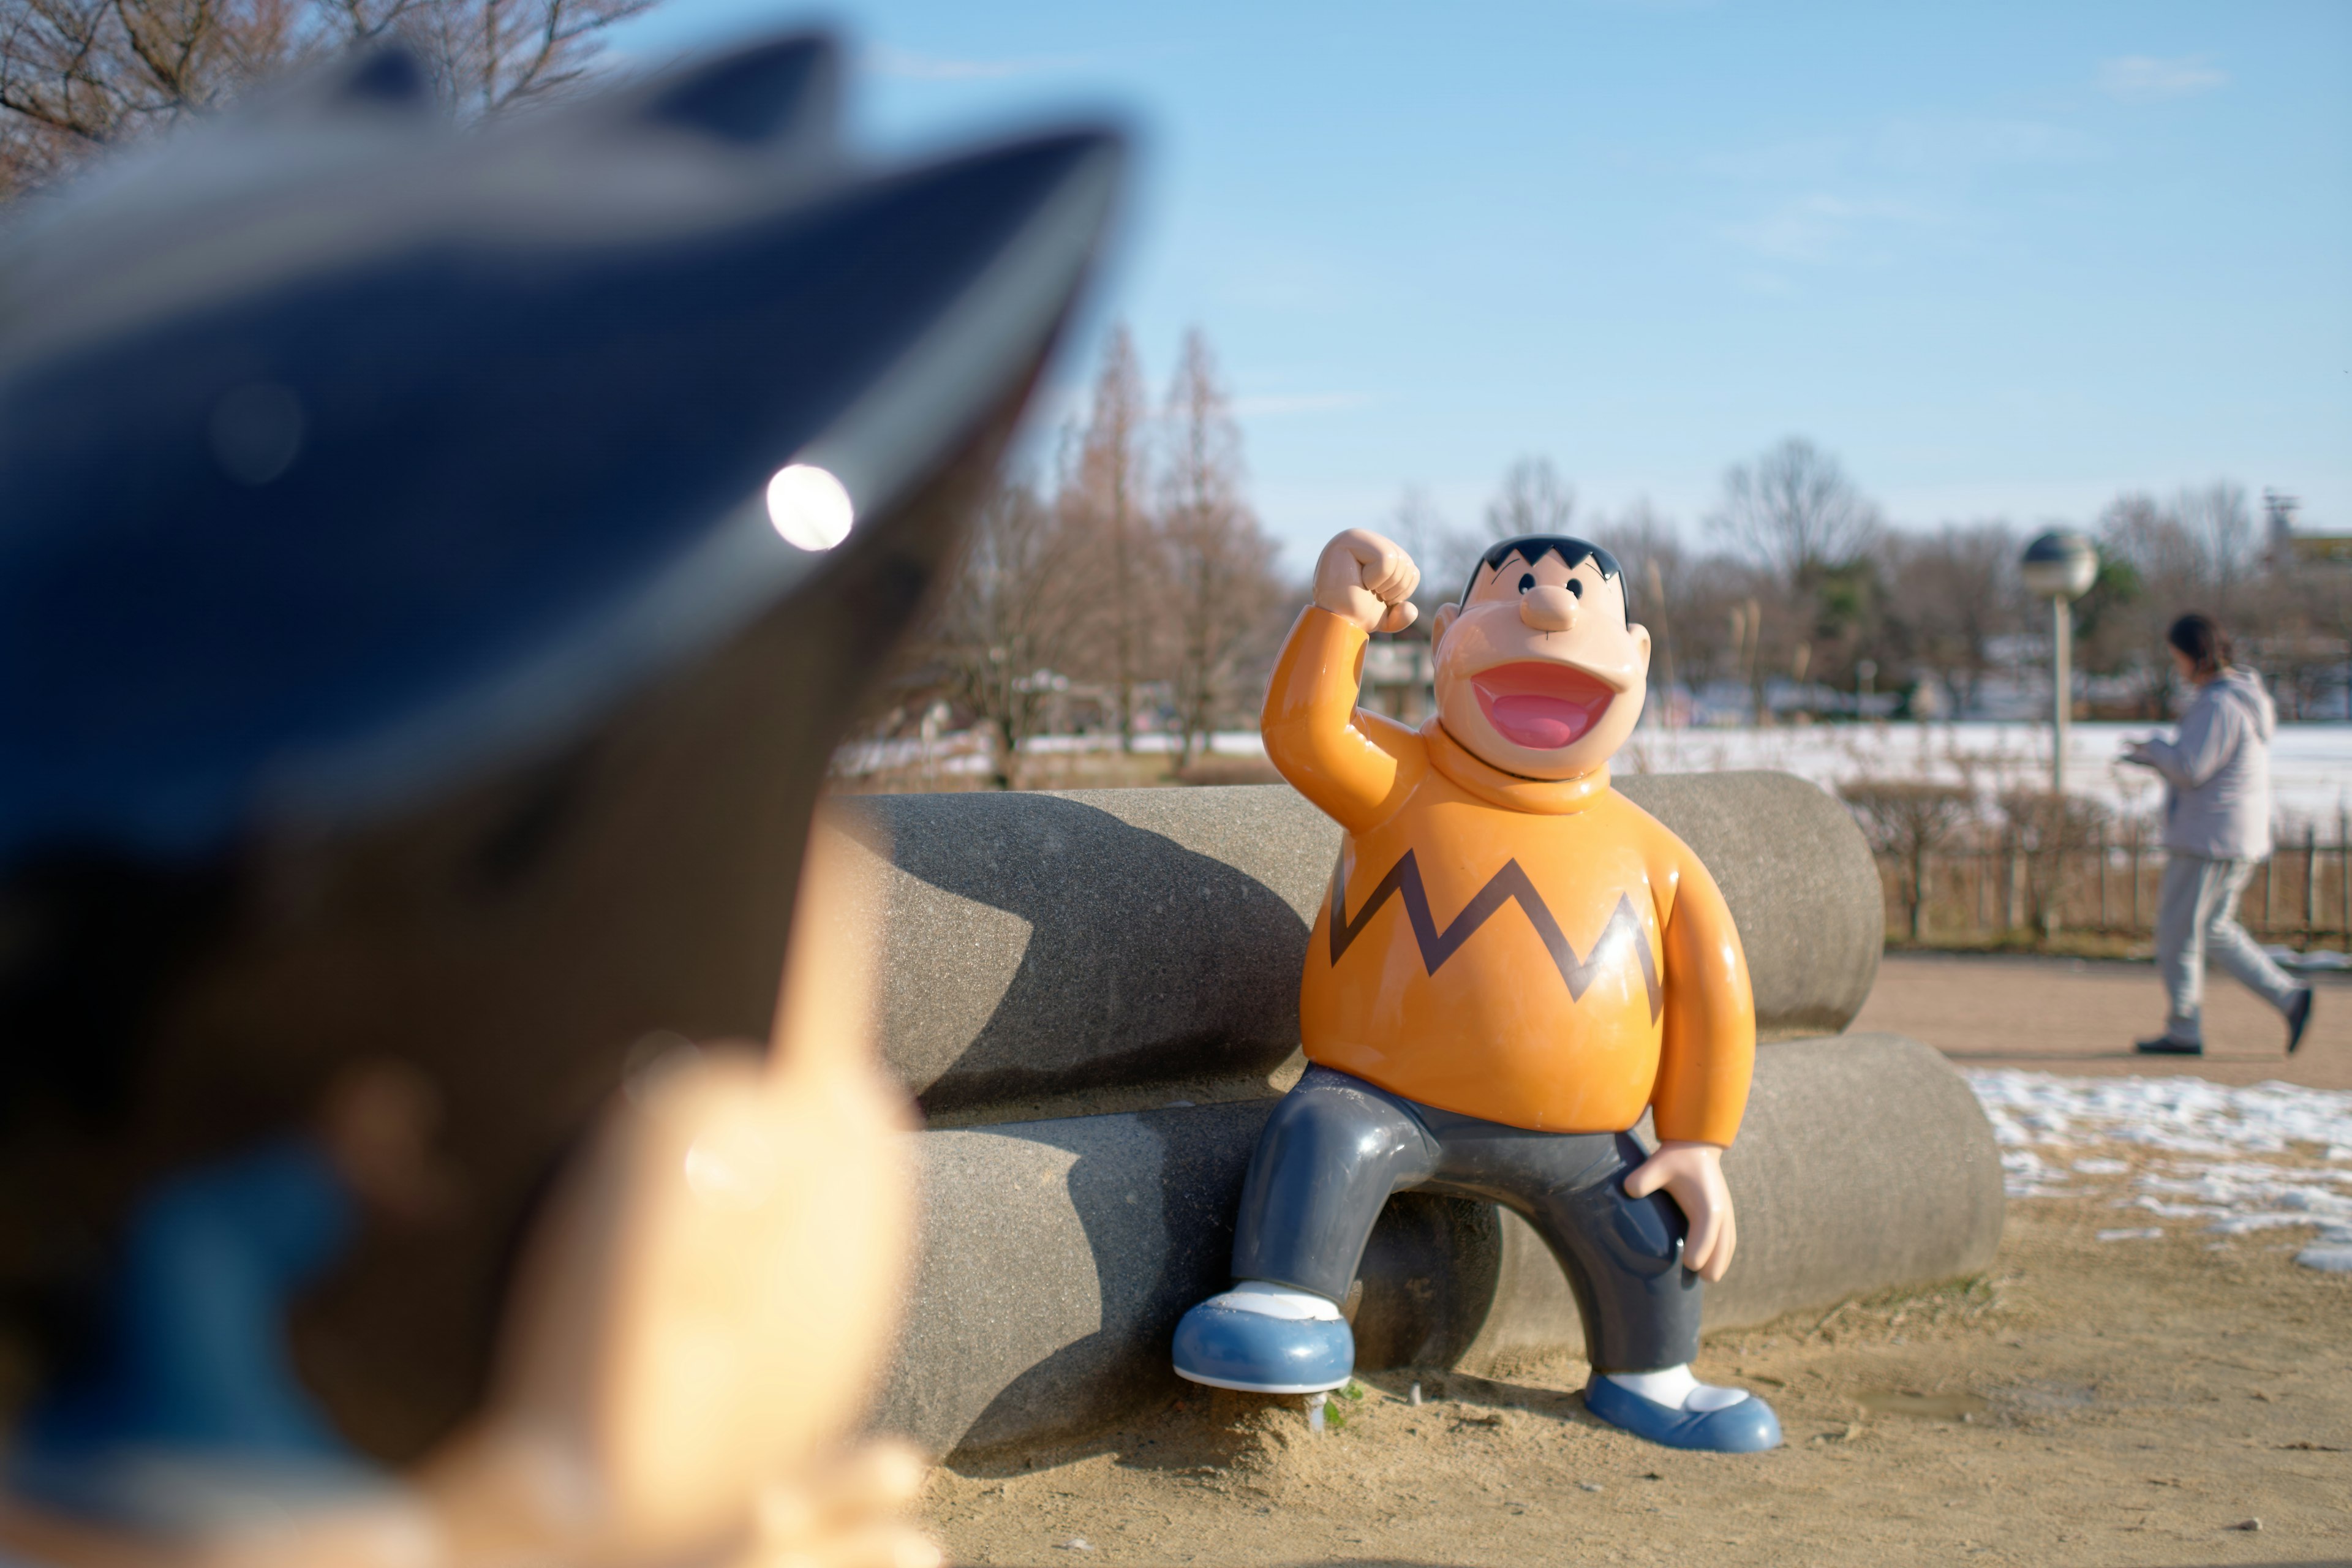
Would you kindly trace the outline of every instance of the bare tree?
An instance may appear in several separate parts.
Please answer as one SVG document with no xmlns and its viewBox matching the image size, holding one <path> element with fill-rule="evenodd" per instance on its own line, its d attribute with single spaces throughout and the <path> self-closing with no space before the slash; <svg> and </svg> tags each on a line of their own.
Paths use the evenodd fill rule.
<svg viewBox="0 0 2352 1568">
<path fill-rule="evenodd" d="M 1116 325 L 1105 346 L 1086 425 L 1076 444 L 1074 462 L 1062 485 L 1061 500 L 1098 574 L 1101 588 L 1093 628 L 1098 658 L 1112 685 L 1114 715 L 1123 752 L 1134 749 L 1136 686 L 1148 678 L 1159 615 L 1147 598 L 1160 576 L 1159 544 L 1148 506 L 1148 442 L 1150 416 L 1139 363 L 1129 329 Z"/>
<path fill-rule="evenodd" d="M 2171 510 L 2202 560 L 2212 612 L 2227 619 L 2240 613 L 2244 590 L 2257 575 L 2262 563 L 2255 528 L 2244 486 L 2219 480 L 2206 487 L 2183 489 L 2177 496 Z"/>
<path fill-rule="evenodd" d="M 413 0 L 404 17 L 404 29 L 425 49 L 460 110 L 487 114 L 562 88 L 583 75 L 600 45 L 596 36 L 612 25 L 651 9 L 657 0 Z"/>
<path fill-rule="evenodd" d="M 1178 633 L 1174 681 L 1184 763 L 1207 743 L 1234 691 L 1238 665 L 1253 641 L 1264 641 L 1268 620 L 1283 600 L 1273 567 L 1275 547 L 1240 497 L 1244 470 L 1240 438 L 1206 339 L 1197 329 L 1187 333 L 1168 399 L 1165 426 L 1168 436 L 1161 523 Z"/>
<path fill-rule="evenodd" d="M 1413 596 L 1423 616 L 1413 629 L 1426 636 L 1425 622 L 1437 605 L 1459 595 L 1473 566 L 1489 541 L 1479 532 L 1453 526 L 1423 488 L 1407 484 L 1391 511 L 1376 526 L 1405 549 L 1422 571 L 1421 583 Z"/>
<path fill-rule="evenodd" d="M 1618 560 L 1628 579 L 1623 586 L 1635 619 L 1646 625 L 1652 633 L 1655 662 L 1654 676 L 1663 675 L 1665 690 L 1670 692 L 1677 681 L 1677 672 L 1675 634 L 1692 607 L 1690 575 L 1678 530 L 1643 500 L 1637 500 L 1614 519 L 1595 518 L 1587 533 Z"/>
<path fill-rule="evenodd" d="M 2101 803 L 2077 795 L 2057 796 L 2041 789 L 2019 788 L 2001 793 L 1997 801 L 2012 866 L 2025 870 L 2025 881 L 2011 895 L 2022 904 L 2028 928 L 2040 931 L 2045 939 L 2059 930 L 2066 898 L 2083 878 L 2084 858 L 2097 843 L 2110 814 Z"/>
<path fill-rule="evenodd" d="M 1791 591 L 1807 591 L 1819 574 L 1864 557 L 1875 544 L 1880 530 L 1879 511 L 1852 485 L 1836 458 L 1801 438 L 1790 437 L 1750 464 L 1734 465 L 1725 475 L 1723 505 L 1706 520 L 1708 528 L 1757 564 L 1773 572 Z"/>
<path fill-rule="evenodd" d="M 2164 632 L 2172 619 L 2189 610 L 2203 610 L 2242 633 L 2259 597 L 2252 525 L 2242 489 L 2226 483 L 2179 491 L 2168 505 L 2141 492 L 2118 496 L 2099 521 L 2102 560 L 2099 582 L 2076 607 L 2078 660 L 2084 670 L 2125 679 L 2136 690 L 2134 709 L 2147 717 L 2161 717 L 2173 683 L 2170 663 L 2161 649 Z"/>
<path fill-rule="evenodd" d="M 105 148 L 174 125 L 188 115 L 215 109 L 257 83 L 362 43 L 398 36 L 420 52 L 449 97 L 467 113 L 489 113 L 573 81 L 589 67 L 605 27 L 647 10 L 656 0 L 0 0 L 0 195 L 11 195 L 69 173 Z"/>
<path fill-rule="evenodd" d="M 2020 591 L 2015 579 L 2016 542 L 2007 522 L 1993 521 L 1963 525 L 1949 523 L 1925 538 L 1889 534 L 1884 544 L 1889 557 L 1891 653 L 1933 672 L 1946 689 L 1954 713 L 1973 709 L 1992 663 L 1991 642 L 2019 626 Z"/>
<path fill-rule="evenodd" d="M 1094 605 L 1084 552 L 1072 547 L 1066 521 L 1025 479 L 1003 482 L 977 510 L 958 577 L 945 596 L 928 653 L 950 697 L 991 731 L 993 781 L 998 788 L 1016 788 L 1023 744 L 1044 729 Z"/>
<path fill-rule="evenodd" d="M 1972 819 L 1976 808 L 1973 790 L 1926 782 L 1864 778 L 1839 785 L 1839 794 L 1853 813 L 1876 855 L 1895 862 L 1906 910 L 1909 939 L 1920 941 L 1927 866 L 1930 857 Z"/>
<path fill-rule="evenodd" d="M 1497 493 L 1486 510 L 1490 542 L 1525 535 L 1566 533 L 1575 512 L 1575 492 L 1561 479 L 1549 458 L 1538 456 L 1520 458 L 1507 470 Z"/>
<path fill-rule="evenodd" d="M 1852 483 L 1834 457 L 1792 437 L 1748 465 L 1736 465 L 1725 474 L 1723 504 L 1706 522 L 1743 558 L 1772 577 L 1777 593 L 1759 595 L 1767 640 L 1785 644 L 1788 668 L 1795 680 L 1843 685 L 1864 653 L 1878 641 L 1885 596 L 1877 561 L 1884 531 L 1877 510 Z"/>
</svg>

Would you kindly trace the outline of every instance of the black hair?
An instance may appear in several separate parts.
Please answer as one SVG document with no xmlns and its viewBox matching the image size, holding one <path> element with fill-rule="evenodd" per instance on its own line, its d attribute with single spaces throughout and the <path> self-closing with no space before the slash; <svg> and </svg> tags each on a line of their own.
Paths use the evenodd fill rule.
<svg viewBox="0 0 2352 1568">
<path fill-rule="evenodd" d="M 2197 675 L 2214 676 L 2234 665 L 2234 648 L 2231 638 L 2212 618 L 2201 613 L 2189 613 L 2173 621 L 2167 633 L 2166 641 L 2191 660 Z"/>
<path fill-rule="evenodd" d="M 1472 568 L 1458 601 L 1465 605 L 1482 569 L 1500 571 L 1504 562 L 1517 553 L 1530 567 L 1548 555 L 1557 555 L 1570 571 L 1590 559 L 1605 580 L 1615 581 L 1619 584 L 1627 626 L 1631 626 L 1631 585 L 1619 562 L 1608 550 L 1589 541 L 1564 535 L 1528 535 L 1505 539 L 1489 547 Z"/>
</svg>

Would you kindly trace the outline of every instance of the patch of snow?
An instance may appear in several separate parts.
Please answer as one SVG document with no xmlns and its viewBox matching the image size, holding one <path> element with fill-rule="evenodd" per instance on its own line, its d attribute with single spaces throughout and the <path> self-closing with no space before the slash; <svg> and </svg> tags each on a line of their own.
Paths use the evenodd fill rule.
<svg viewBox="0 0 2352 1568">
<path fill-rule="evenodd" d="M 2161 1239 L 2165 1234 L 2161 1227 L 2124 1228 L 2103 1230 L 2096 1233 L 2096 1239 L 2102 1242 L 2110 1242 L 2130 1239 Z"/>
<path fill-rule="evenodd" d="M 2190 1077 L 2074 1079 L 2014 1069 L 1967 1073 L 2001 1144 L 2005 1188 L 2011 1197 L 2062 1196 L 2081 1191 L 2063 1185 L 2070 1173 L 2043 1156 L 2103 1144 L 2133 1144 L 2154 1155 L 2134 1178 L 2136 1194 L 2116 1203 L 2162 1218 L 2205 1220 L 2207 1229 L 2226 1236 L 2291 1226 L 2317 1226 L 2320 1237 L 2296 1260 L 2318 1268 L 2351 1268 L 2352 1246 L 2352 1169 L 2289 1165 L 2247 1157 L 2288 1152 L 2296 1146 L 2322 1145 L 2330 1163 L 2352 1158 L 2352 1091 L 2315 1089 L 2274 1081 L 2233 1087 Z M 2132 1163 L 2092 1153 L 2071 1162 L 2071 1173 L 2093 1176 L 2127 1174 Z M 2098 1233 L 2103 1241 L 2136 1237 L 2147 1232 L 2126 1229 Z"/>
<path fill-rule="evenodd" d="M 2249 1153 L 2278 1153 L 2298 1143 L 2352 1151 L 2352 1091 L 2315 1089 L 2276 1081 L 2250 1086 L 2228 1086 L 2192 1077 L 2072 1079 L 2019 1069 L 1998 1069 L 1967 1074 L 2004 1148 L 2069 1148 L 2104 1142 L 2129 1143 L 2161 1152 L 2223 1158 Z"/>
</svg>

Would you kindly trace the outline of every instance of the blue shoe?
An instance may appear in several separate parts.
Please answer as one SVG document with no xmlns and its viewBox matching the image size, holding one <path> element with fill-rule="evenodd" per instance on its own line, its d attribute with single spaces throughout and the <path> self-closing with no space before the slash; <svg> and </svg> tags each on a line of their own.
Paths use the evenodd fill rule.
<svg viewBox="0 0 2352 1568">
<path fill-rule="evenodd" d="M 1586 1406 L 1596 1416 L 1632 1434 L 1664 1446 L 1692 1450 L 1740 1453 L 1759 1451 L 1780 1446 L 1783 1437 L 1776 1415 L 1755 1394 L 1728 1406 L 1707 1412 L 1693 1412 L 1667 1407 L 1624 1388 L 1604 1376 L 1595 1375 L 1584 1392 Z"/>
<path fill-rule="evenodd" d="M 1352 1372 L 1354 1348 L 1351 1331 L 1332 1302 L 1303 1291 L 1248 1280 L 1234 1290 L 1207 1300 L 1190 1310 L 1178 1325 L 1173 1342 L 1173 1369 L 1185 1379 L 1212 1386 L 1263 1394 L 1312 1394 L 1345 1385 Z"/>
</svg>

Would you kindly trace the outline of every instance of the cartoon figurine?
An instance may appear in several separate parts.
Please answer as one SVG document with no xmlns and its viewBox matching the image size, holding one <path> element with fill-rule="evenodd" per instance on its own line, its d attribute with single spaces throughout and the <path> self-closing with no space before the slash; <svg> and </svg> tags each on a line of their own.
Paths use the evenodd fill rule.
<svg viewBox="0 0 2352 1568">
<path fill-rule="evenodd" d="M 1617 561 L 1589 541 L 1546 534 L 1496 543 L 1433 623 L 1437 714 L 1417 731 L 1354 706 L 1368 636 L 1411 625 L 1419 571 L 1402 549 L 1376 534 L 1351 529 L 1328 543 L 1317 564 L 1314 598 L 1286 642 L 1266 698 L 1262 733 L 1275 766 L 1347 831 L 1328 900 L 1310 935 L 1300 1005 L 1307 1072 L 1268 1120 L 1246 1176 L 1234 1247 L 1234 1288 L 1191 1309 L 1174 1337 L 1175 1370 L 1196 1383 L 1263 1393 L 1310 1393 L 1341 1386 L 1352 1372 L 1353 1339 L 1340 1310 L 1378 1214 L 1393 1192 L 1419 1190 L 1496 1202 L 1525 1216 L 1558 1256 L 1576 1296 L 1592 1368 L 1587 1408 L 1627 1431 L 1675 1447 L 1750 1452 L 1780 1443 L 1778 1418 L 1759 1398 L 1695 1381 L 1703 1282 L 1722 1278 L 1737 1245 L 1732 1204 L 1719 1164 L 1744 1112 L 1755 1053 L 1753 994 L 1738 934 L 1721 892 L 1695 853 L 1610 785 L 1607 764 L 1640 718 L 1650 652 Z M 1659 1149 L 1646 1158 L 1629 1130 L 1653 1110 Z"/>
<path fill-rule="evenodd" d="M 84 1568 L 549 1564 L 860 1568 L 935 1563 L 938 1552 L 887 1515 L 923 1479 L 909 1453 L 859 1436 L 903 1292 L 914 1203 L 903 1098 L 873 1059 L 871 915 L 809 827 L 836 742 L 943 580 L 1094 258 L 1121 179 L 1120 138 L 1086 124 L 885 164 L 841 146 L 839 47 L 804 33 L 761 38 L 460 131 L 436 113 L 422 65 L 387 47 L 130 149 L 85 183 L 23 200 L 0 242 L 0 1561 Z"/>
</svg>

